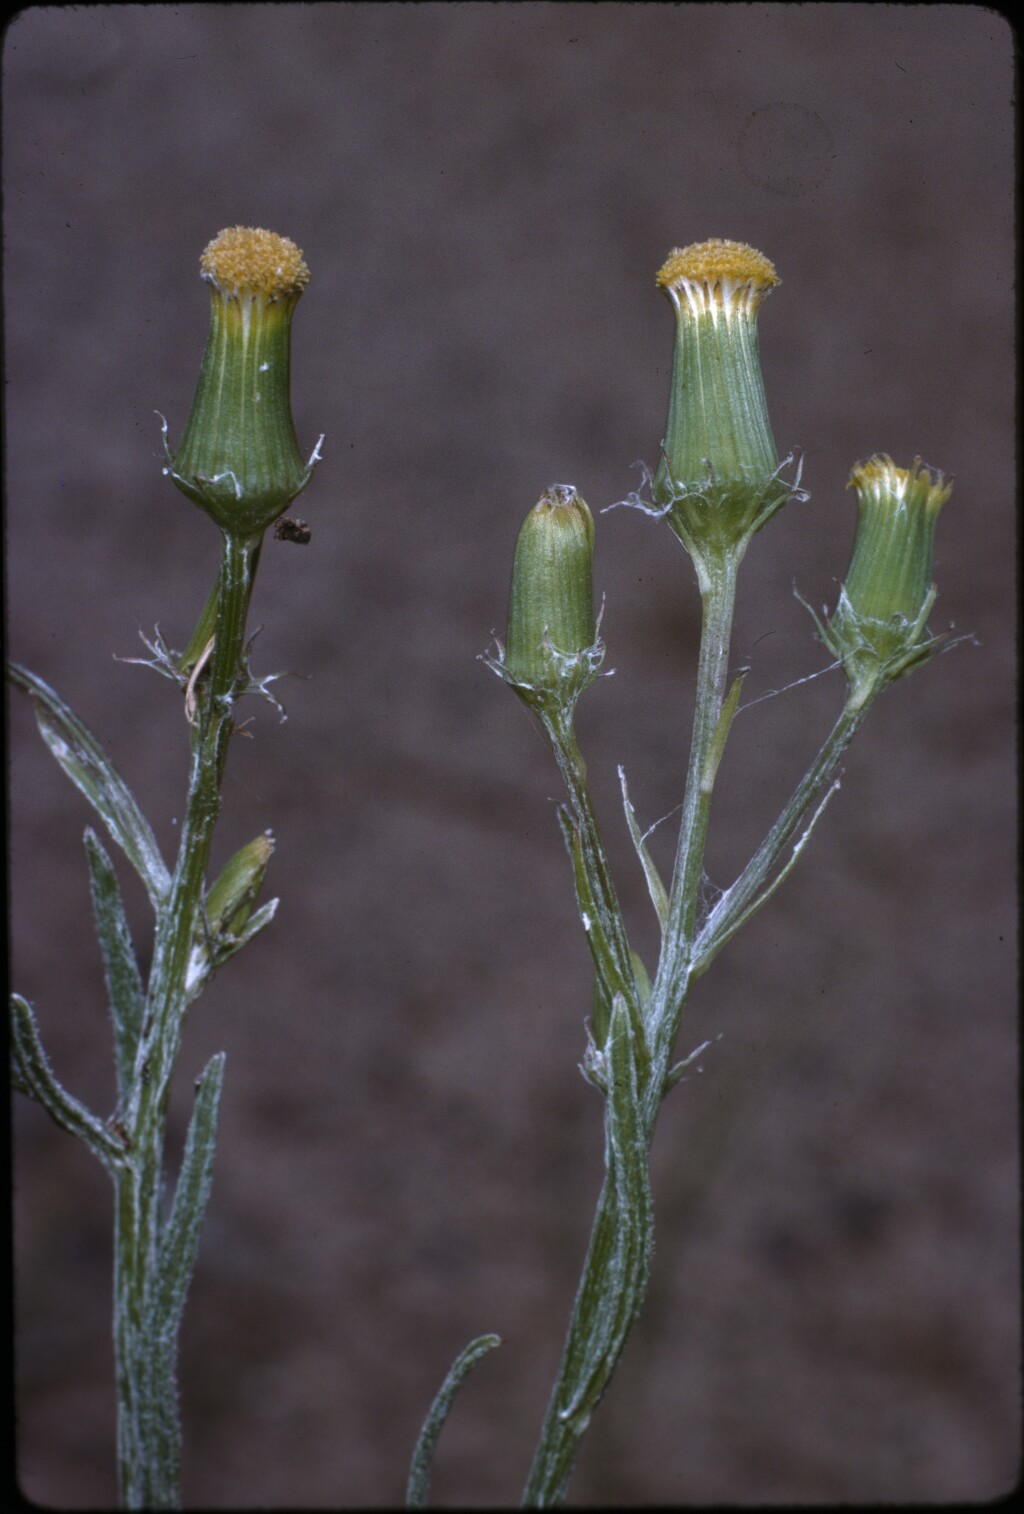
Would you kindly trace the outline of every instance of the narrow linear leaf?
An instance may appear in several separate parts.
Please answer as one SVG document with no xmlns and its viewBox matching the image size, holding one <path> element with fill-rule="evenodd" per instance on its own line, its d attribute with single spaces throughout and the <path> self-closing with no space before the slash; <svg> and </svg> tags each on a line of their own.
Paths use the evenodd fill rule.
<svg viewBox="0 0 1024 1514">
<path fill-rule="evenodd" d="M 638 983 L 624 981 L 618 958 L 611 941 L 605 913 L 592 887 L 580 828 L 565 807 L 559 807 L 558 817 L 564 840 L 572 863 L 579 911 L 596 974 L 596 998 L 606 1011 L 594 1024 L 599 1034 L 615 996 L 620 993 L 626 1002 L 633 1025 L 636 1046 L 646 1046 Z M 630 951 L 630 972 L 635 973 L 635 954 Z"/>
<path fill-rule="evenodd" d="M 636 1065 L 628 1010 L 623 996 L 617 995 L 613 1004 L 611 1026 L 607 1043 L 608 1095 L 606 1110 L 606 1164 L 614 1198 L 615 1217 L 614 1234 L 591 1300 L 581 1294 L 576 1314 L 589 1320 L 580 1367 L 572 1374 L 578 1388 L 560 1416 L 581 1436 L 609 1382 L 641 1306 L 649 1277 L 653 1243 L 653 1223 L 647 1159 L 647 1147 L 637 1083 Z"/>
<path fill-rule="evenodd" d="M 204 649 L 215 634 L 219 588 L 219 575 L 209 594 L 187 647 L 177 663 L 179 670 L 186 674 L 192 671 Z"/>
<path fill-rule="evenodd" d="M 226 933 L 198 937 L 193 946 L 184 988 L 188 1003 L 192 1003 L 200 995 L 211 976 L 238 951 L 270 924 L 276 914 L 279 900 L 273 899 L 256 911 L 237 934 Z"/>
<path fill-rule="evenodd" d="M 597 977 L 599 991 L 609 1006 L 616 993 L 625 990 L 598 901 L 591 886 L 579 830 L 566 810 L 560 807 L 558 817 L 573 869 L 578 908 Z"/>
<path fill-rule="evenodd" d="M 664 1090 L 666 1094 L 682 1080 L 687 1070 L 692 1066 L 696 1064 L 698 1072 L 702 1070 L 699 1060 L 703 1053 L 711 1048 L 721 1038 L 723 1033 L 719 1033 L 715 1038 L 708 1039 L 701 1043 L 685 1057 L 671 1067 L 664 1077 Z"/>
<path fill-rule="evenodd" d="M 129 931 L 117 878 L 108 855 L 91 828 L 86 828 L 84 839 L 90 873 L 90 882 L 98 936 L 103 958 L 105 979 L 113 1024 L 118 1083 L 122 1103 L 126 1103 L 143 1016 L 144 990 Z"/>
<path fill-rule="evenodd" d="M 279 903 L 279 899 L 275 897 L 253 913 L 244 927 L 236 935 L 233 950 L 236 951 L 249 942 L 265 928 L 275 917 Z"/>
<path fill-rule="evenodd" d="M 523 1497 L 523 1507 L 558 1507 L 564 1498 L 581 1438 L 612 1376 L 631 1329 L 639 1313 L 649 1274 L 653 1244 L 652 1208 L 647 1171 L 647 1130 L 639 1097 L 636 1049 L 631 1038 L 628 1009 L 621 994 L 613 1003 L 610 1032 L 601 1058 L 603 1086 L 607 1087 L 606 1118 L 605 1179 L 552 1402 Z"/>
<path fill-rule="evenodd" d="M 246 923 L 237 933 L 221 936 L 218 940 L 215 951 L 215 965 L 219 967 L 225 961 L 253 939 L 257 935 L 275 918 L 280 899 L 274 898 L 254 912 Z"/>
<path fill-rule="evenodd" d="M 31 1098 L 35 1097 L 31 1084 L 27 1081 L 21 1065 L 20 1059 L 12 1047 L 10 1062 L 10 1079 L 12 1088 L 17 1092 Z"/>
<path fill-rule="evenodd" d="M 53 1073 L 44 1050 L 31 1006 L 21 995 L 12 994 L 10 1000 L 11 1016 L 10 1020 L 12 1075 L 16 1087 L 41 1104 L 59 1126 L 80 1138 L 112 1173 L 125 1165 L 126 1152 L 100 1120 L 63 1088 Z"/>
<path fill-rule="evenodd" d="M 793 847 L 790 856 L 772 881 L 749 904 L 751 890 L 763 882 L 777 861 L 777 854 L 766 857 L 760 877 L 748 879 L 745 872 L 739 881 L 745 885 L 741 901 L 738 906 L 731 889 L 727 890 L 711 913 L 695 945 L 691 975 L 694 979 L 703 973 L 720 950 L 771 897 L 792 870 L 829 802 L 840 786 L 840 780 L 836 779 L 822 797 L 805 829 Z"/>
<path fill-rule="evenodd" d="M 629 832 L 645 875 L 649 893 L 661 926 L 663 930 L 668 916 L 669 904 L 668 895 L 657 869 L 645 845 L 629 796 L 624 769 L 620 764 L 618 769 L 625 815 Z"/>
<path fill-rule="evenodd" d="M 735 678 L 724 701 L 710 743 L 701 777 L 700 787 L 703 794 L 712 793 L 717 772 L 736 711 L 741 691 L 746 675 L 746 670 L 742 670 Z"/>
<path fill-rule="evenodd" d="M 603 1046 L 609 1032 L 612 1003 L 611 999 L 607 997 L 605 986 L 595 971 L 592 1000 L 592 1019 L 597 1045 Z M 641 1012 L 645 1012 L 651 996 L 652 988 L 650 977 L 643 961 L 635 950 L 630 948 L 630 952 Z"/>
<path fill-rule="evenodd" d="M 428 1504 L 429 1480 L 432 1462 L 438 1439 L 457 1391 L 468 1374 L 482 1357 L 503 1343 L 496 1334 L 487 1334 L 473 1340 L 455 1360 L 431 1406 L 414 1450 L 407 1486 L 406 1506 L 411 1509 L 427 1508 Z"/>
<path fill-rule="evenodd" d="M 170 890 L 170 876 L 148 823 L 142 815 L 131 792 L 94 736 L 50 687 L 31 672 L 15 664 L 7 664 L 8 678 L 32 698 L 39 729 L 48 748 L 71 780 L 99 814 L 114 840 L 123 850 L 144 883 L 155 908 L 159 908 Z"/>
<path fill-rule="evenodd" d="M 635 950 L 631 949 L 630 954 L 640 1000 L 641 1008 L 646 1008 L 652 994 L 652 985 L 650 977 L 643 960 Z"/>
<path fill-rule="evenodd" d="M 210 1059 L 197 1084 L 197 1092 L 171 1212 L 161 1241 L 154 1290 L 150 1302 L 153 1324 L 165 1350 L 174 1348 L 198 1249 L 199 1236 L 210 1192 L 216 1145 L 218 1112 L 226 1058 L 225 1053 L 218 1053 Z"/>
</svg>

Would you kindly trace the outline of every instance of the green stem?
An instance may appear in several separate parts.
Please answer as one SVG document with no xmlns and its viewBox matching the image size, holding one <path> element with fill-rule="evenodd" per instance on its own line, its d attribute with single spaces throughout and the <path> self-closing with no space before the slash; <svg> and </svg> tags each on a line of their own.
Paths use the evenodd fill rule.
<svg viewBox="0 0 1024 1514">
<path fill-rule="evenodd" d="M 720 756 L 722 711 L 725 703 L 729 652 L 739 556 L 727 555 L 702 574 L 703 620 L 692 743 L 673 883 L 658 974 L 647 1011 L 654 1064 L 636 1079 L 636 1139 L 641 1146 L 644 1170 L 662 1100 L 675 1037 L 684 1002 L 695 933 L 703 859 L 717 762 Z M 606 1173 L 561 1362 L 523 1498 L 524 1507 L 553 1507 L 563 1500 L 588 1418 L 568 1412 L 580 1393 L 580 1376 L 590 1340 L 611 1319 L 617 1320 L 618 1350 L 608 1356 L 604 1378 L 592 1397 L 595 1406 L 605 1390 L 640 1309 L 649 1270 L 650 1217 L 646 1247 L 634 1248 L 634 1267 L 623 1266 L 622 1231 L 635 1227 L 635 1214 L 622 1212 L 629 1199 L 612 1178 L 609 1144 Z M 552 737 L 575 812 L 588 814 L 586 790 L 579 796 L 578 769 Z M 616 897 L 608 876 L 609 899 Z"/>
<path fill-rule="evenodd" d="M 588 924 L 587 937 L 597 973 L 608 989 L 609 1006 L 617 991 L 625 997 L 638 1059 L 641 1084 L 645 1083 L 649 1058 L 635 973 L 621 910 L 591 799 L 585 762 L 576 741 L 571 707 L 564 707 L 542 716 L 566 790 L 579 839 L 582 861 L 598 918 Z"/>
<path fill-rule="evenodd" d="M 526 1507 L 550 1507 L 560 1502 L 566 1491 L 580 1441 L 610 1381 L 641 1306 L 649 1275 L 653 1240 L 652 1210 L 634 1034 L 622 994 L 615 996 L 605 1047 L 597 1061 L 605 1086 L 606 1175 L 562 1363 L 524 1497 Z"/>
<path fill-rule="evenodd" d="M 866 695 L 848 698 L 840 715 L 809 770 L 801 780 L 784 809 L 750 861 L 736 880 L 721 897 L 702 927 L 693 950 L 692 975 L 696 976 L 704 971 L 724 944 L 765 901 L 775 884 L 768 881 L 786 846 L 793 838 L 812 805 L 820 804 L 835 781 L 842 758 L 865 718 L 873 701 L 884 685 L 879 680 Z"/>
<path fill-rule="evenodd" d="M 702 595 L 702 629 L 690 757 L 663 946 L 649 1011 L 656 1043 L 656 1058 L 667 1072 L 687 992 L 699 902 L 708 826 L 719 752 L 712 758 L 726 696 L 729 652 L 740 554 L 728 554 L 706 563 L 700 576 Z M 652 1132 L 656 1107 L 648 1116 Z"/>
<path fill-rule="evenodd" d="M 628 944 L 615 888 L 599 831 L 590 793 L 585 761 L 578 747 L 571 714 L 559 712 L 559 716 L 546 722 L 556 759 L 582 839 L 591 880 L 609 922 L 610 940 L 624 983 L 632 983 L 633 975 Z"/>
<path fill-rule="evenodd" d="M 613 1304 L 622 1284 L 613 1269 L 620 1220 L 614 1189 L 607 1174 L 601 1191 L 562 1358 L 522 1500 L 522 1508 L 555 1508 L 563 1501 L 587 1423 L 579 1423 L 567 1413 L 576 1393 L 585 1348 L 600 1312 Z"/>
<path fill-rule="evenodd" d="M 201 925 L 205 881 L 213 833 L 220 806 L 220 790 L 244 648 L 245 630 L 261 537 L 239 537 L 226 531 L 223 535 L 214 644 L 192 734 L 188 796 L 177 862 L 168 899 L 158 916 L 154 957 L 128 1107 L 124 1120 L 131 1160 L 116 1177 L 115 1270 L 115 1345 L 118 1400 L 118 1447 L 122 1500 L 126 1508 L 174 1508 L 180 1506 L 180 1438 L 174 1370 L 177 1351 L 177 1321 L 164 1318 L 158 1303 L 157 1277 L 161 1242 L 161 1188 L 167 1107 L 187 1009 L 197 987 L 193 952 Z"/>
<path fill-rule="evenodd" d="M 639 1313 L 648 1276 L 652 1225 L 646 1179 L 647 1161 L 668 1079 L 679 1024 L 693 979 L 787 875 L 825 805 L 845 751 L 885 682 L 881 676 L 852 691 L 836 724 L 786 806 L 745 869 L 702 923 L 699 918 L 704 856 L 716 774 L 737 704 L 739 686 L 727 693 L 729 651 L 741 549 L 698 563 L 703 612 L 692 742 L 671 893 L 668 902 L 658 971 L 645 1012 L 645 1035 L 633 1037 L 632 1140 L 636 1150 L 631 1184 L 617 1180 L 626 1144 L 607 1141 L 605 1177 L 561 1363 L 522 1502 L 528 1507 L 552 1507 L 564 1499 L 583 1432 L 614 1372 L 620 1353 Z M 618 929 L 607 932 L 617 958 L 628 960 L 628 946 L 586 787 L 584 767 L 569 725 L 564 732 L 549 720 L 549 730 L 578 825 L 587 838 L 592 892 L 606 901 L 609 916 Z M 814 806 L 809 822 L 786 862 L 783 853 Z M 609 1083 L 608 1126 L 612 1129 L 612 1095 Z M 594 1339 L 605 1343 L 595 1358 Z"/>
</svg>

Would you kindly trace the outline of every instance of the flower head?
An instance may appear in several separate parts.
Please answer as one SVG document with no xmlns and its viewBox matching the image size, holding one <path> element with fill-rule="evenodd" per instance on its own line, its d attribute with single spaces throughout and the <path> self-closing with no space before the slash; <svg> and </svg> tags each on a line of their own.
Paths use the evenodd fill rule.
<svg viewBox="0 0 1024 1514">
<path fill-rule="evenodd" d="M 310 274 L 300 249 L 289 239 L 263 229 L 237 226 L 222 230 L 205 248 L 200 260 L 202 277 L 216 287 L 222 298 L 238 300 L 257 298 L 267 301 L 296 301 L 309 282 Z"/>
<path fill-rule="evenodd" d="M 524 521 L 516 544 L 512 574 L 506 644 L 500 662 L 489 663 L 533 707 L 571 705 L 596 675 L 603 653 L 596 631 L 592 594 L 594 521 L 587 504 L 572 485 L 549 485 Z"/>
<path fill-rule="evenodd" d="M 898 467 L 889 456 L 879 454 L 853 468 L 848 487 L 855 488 L 858 499 L 858 521 L 852 557 L 825 640 L 841 661 L 855 690 L 878 680 L 889 682 L 927 658 L 937 641 L 929 635 L 926 622 L 937 593 L 932 583 L 933 541 L 938 514 L 951 492 L 953 484 L 916 458 L 910 468 Z"/>
<path fill-rule="evenodd" d="M 306 464 L 299 452 L 290 406 L 290 336 L 293 311 L 310 278 L 300 250 L 293 242 L 268 230 L 235 226 L 224 230 L 206 246 L 200 261 L 202 278 L 210 285 L 211 326 L 192 409 L 178 449 L 170 459 L 168 471 L 178 487 L 224 529 L 245 535 L 258 534 L 278 517 L 309 481 L 315 456 Z"/>
<path fill-rule="evenodd" d="M 656 279 L 658 287 L 664 289 L 677 308 L 685 301 L 693 318 L 708 316 L 715 322 L 720 316 L 728 323 L 736 316 L 749 319 L 755 315 L 766 293 L 780 282 L 771 261 L 757 250 L 745 244 L 725 239 L 713 239 L 672 251 L 658 272 Z"/>
<path fill-rule="evenodd" d="M 767 411 L 758 350 L 757 315 L 764 297 L 779 281 L 770 259 L 742 242 L 716 239 L 673 250 L 657 274 L 657 283 L 671 299 L 676 317 L 676 339 L 667 424 L 660 465 L 652 484 L 653 497 L 698 563 L 709 553 L 744 550 L 749 540 L 794 491 L 779 478 L 780 466 Z"/>
</svg>

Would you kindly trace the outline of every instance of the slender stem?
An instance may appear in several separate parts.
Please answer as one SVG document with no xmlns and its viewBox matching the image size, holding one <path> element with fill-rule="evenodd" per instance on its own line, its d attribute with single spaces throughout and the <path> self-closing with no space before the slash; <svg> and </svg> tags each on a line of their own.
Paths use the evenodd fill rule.
<svg viewBox="0 0 1024 1514">
<path fill-rule="evenodd" d="M 646 1018 L 654 1038 L 653 1064 L 644 1078 L 637 1077 L 638 1137 L 644 1148 L 644 1166 L 664 1093 L 665 1079 L 687 987 L 716 764 L 710 761 L 725 699 L 739 555 L 730 555 L 715 563 L 702 578 L 703 618 L 692 744 L 672 890 L 659 969 Z M 564 1351 L 523 1498 L 524 1507 L 553 1507 L 563 1500 L 589 1414 L 582 1419 L 569 1411 L 578 1391 L 587 1344 L 603 1318 L 623 1315 L 619 1332 L 622 1346 L 635 1321 L 643 1296 L 650 1246 L 640 1262 L 640 1279 L 621 1266 L 620 1234 L 633 1217 L 620 1214 L 620 1194 L 609 1170 L 603 1184 Z M 562 749 L 552 730 L 555 751 L 577 816 L 590 813 L 599 857 L 604 858 L 585 787 L 569 747 Z M 595 1404 L 608 1385 L 618 1358 L 611 1359 Z M 616 899 L 609 875 L 607 898 Z"/>
<path fill-rule="evenodd" d="M 606 1145 L 606 1172 L 563 1355 L 522 1502 L 528 1507 L 551 1507 L 564 1499 L 589 1413 L 604 1393 L 641 1305 L 648 1272 L 652 1226 L 646 1182 L 647 1159 L 664 1095 L 675 1041 L 691 983 L 787 872 L 793 858 L 778 872 L 783 851 L 814 804 L 819 815 L 842 758 L 884 682 L 881 678 L 852 691 L 836 724 L 794 794 L 745 869 L 705 921 L 698 925 L 704 856 L 716 773 L 735 707 L 735 695 L 727 700 L 728 664 L 738 569 L 743 553 L 738 549 L 698 563 L 703 612 L 692 740 L 676 857 L 658 971 L 644 1014 L 645 1035 L 632 1039 L 635 1062 L 633 1139 L 640 1150 L 643 1178 L 627 1188 L 617 1181 L 611 1140 Z M 588 874 L 593 894 L 604 902 L 611 924 L 608 934 L 616 958 L 629 962 L 625 933 L 586 786 L 585 769 L 570 728 L 548 721 L 548 728 L 590 863 Z M 598 1373 L 589 1347 L 596 1335 L 610 1333 L 617 1349 L 600 1355 Z M 636 1245 L 640 1228 L 646 1231 L 646 1245 Z"/>
<path fill-rule="evenodd" d="M 550 1400 L 522 1500 L 523 1508 L 556 1508 L 565 1496 L 587 1421 L 579 1422 L 567 1412 L 575 1394 L 585 1346 L 594 1329 L 598 1314 L 613 1301 L 622 1284 L 615 1274 L 616 1237 L 620 1223 L 615 1191 L 607 1173 L 603 1182 L 562 1359 Z"/>
<path fill-rule="evenodd" d="M 624 922 L 590 794 L 585 761 L 576 742 L 572 707 L 563 707 L 554 712 L 544 713 L 543 719 L 570 802 L 570 807 L 579 834 L 583 863 L 599 917 L 599 923 L 611 954 L 611 975 L 609 1001 L 620 991 L 625 997 L 638 1057 L 640 1081 L 645 1084 L 649 1058 L 637 985 Z M 598 973 L 607 979 L 607 955 L 592 922 L 588 930 L 588 940 Z"/>
<path fill-rule="evenodd" d="M 649 1276 L 653 1241 L 652 1205 L 648 1172 L 646 1135 L 641 1122 L 635 1038 L 622 994 L 614 1000 L 608 1034 L 599 1061 L 606 1093 L 605 1119 L 606 1173 L 594 1228 L 563 1358 L 524 1499 L 529 1506 L 551 1506 L 564 1497 L 581 1438 L 612 1377 L 642 1303 Z"/>
<path fill-rule="evenodd" d="M 698 937 L 693 954 L 692 974 L 703 972 L 721 947 L 758 906 L 757 893 L 765 886 L 785 847 L 792 839 L 811 806 L 821 799 L 835 778 L 845 752 L 865 719 L 871 704 L 883 685 L 879 682 L 871 691 L 869 697 L 849 698 L 828 737 L 780 815 L 751 859 L 708 917 Z"/>
<path fill-rule="evenodd" d="M 193 954 L 200 925 L 208 860 L 220 803 L 220 789 L 244 647 L 245 628 L 261 538 L 223 534 L 215 639 L 206 686 L 192 734 L 188 797 L 177 862 L 168 900 L 158 916 L 153 964 L 125 1125 L 132 1160 L 116 1178 L 115 1271 L 115 1345 L 118 1398 L 118 1445 L 122 1500 L 127 1508 L 174 1508 L 180 1505 L 180 1437 L 174 1371 L 177 1346 L 175 1325 L 168 1331 L 155 1302 L 161 1226 L 160 1202 L 167 1107 L 187 1009 L 195 987 Z"/>
<path fill-rule="evenodd" d="M 709 762 L 726 695 L 729 652 L 740 555 L 727 554 L 706 564 L 702 579 L 702 628 L 689 765 L 668 912 L 657 976 L 652 992 L 650 1012 L 656 1043 L 656 1060 L 667 1070 L 686 996 L 695 933 L 706 842 L 717 763 Z M 652 1133 L 657 1104 L 648 1111 L 648 1123 Z"/>
<path fill-rule="evenodd" d="M 633 976 L 628 943 L 614 884 L 601 838 L 590 793 L 585 761 L 577 743 L 571 714 L 565 716 L 560 715 L 547 723 L 556 759 L 568 795 L 575 820 L 581 831 L 585 856 L 590 864 L 588 869 L 601 903 L 610 923 L 609 935 L 624 981 L 631 984 Z"/>
</svg>

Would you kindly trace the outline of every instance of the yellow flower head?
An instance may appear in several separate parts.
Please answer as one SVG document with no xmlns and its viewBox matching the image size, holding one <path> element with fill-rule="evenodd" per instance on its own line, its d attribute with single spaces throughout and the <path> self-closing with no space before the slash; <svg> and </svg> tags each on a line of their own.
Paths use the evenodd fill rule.
<svg viewBox="0 0 1024 1514">
<path fill-rule="evenodd" d="M 657 285 L 665 290 L 679 310 L 686 306 L 694 316 L 709 315 L 715 320 L 723 312 L 728 323 L 734 314 L 754 316 L 765 294 L 780 282 L 771 261 L 763 254 L 746 244 L 725 239 L 713 239 L 672 251 L 657 274 Z"/>
<path fill-rule="evenodd" d="M 267 301 L 297 298 L 309 283 L 310 274 L 300 249 L 289 239 L 264 229 L 235 226 L 221 231 L 206 247 L 201 258 L 202 277 L 215 285 L 225 297 L 257 296 Z"/>
</svg>

